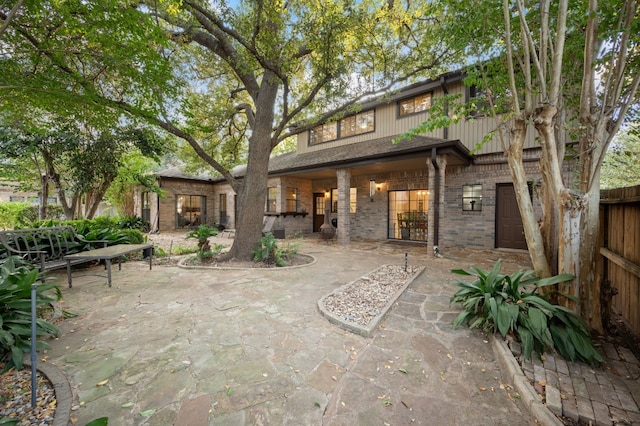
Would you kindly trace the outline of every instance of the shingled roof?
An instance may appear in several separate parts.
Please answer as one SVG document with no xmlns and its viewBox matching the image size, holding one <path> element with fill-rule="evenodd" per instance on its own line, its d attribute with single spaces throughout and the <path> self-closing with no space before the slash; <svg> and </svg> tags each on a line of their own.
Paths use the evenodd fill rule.
<svg viewBox="0 0 640 426">
<path fill-rule="evenodd" d="M 156 176 L 162 178 L 180 179 L 202 181 L 214 181 L 219 179 L 217 178 L 213 178 L 209 176 L 205 175 L 200 175 L 196 176 L 187 174 L 183 172 L 177 167 L 172 167 L 155 173 Z"/>
<path fill-rule="evenodd" d="M 398 136 L 392 136 L 373 140 L 338 146 L 300 154 L 296 152 L 287 153 L 271 158 L 269 162 L 269 175 L 279 175 L 357 165 L 361 165 L 369 163 L 389 161 L 429 154 L 435 147 L 439 154 L 449 154 L 455 156 L 458 162 L 467 164 L 472 160 L 468 149 L 459 140 L 448 140 L 418 136 L 394 144 L 393 140 Z M 157 173 L 159 177 L 217 182 L 225 181 L 223 177 L 193 176 L 185 174 L 176 167 Z M 246 172 L 246 164 L 234 168 L 231 173 L 237 177 L 242 177 Z"/>
<path fill-rule="evenodd" d="M 471 158 L 469 151 L 460 141 L 431 138 L 420 136 L 416 136 L 408 140 L 403 140 L 394 144 L 395 137 L 387 137 L 369 141 L 339 146 L 301 154 L 296 152 L 284 154 L 270 159 L 269 168 L 269 174 L 277 174 L 314 169 L 337 167 L 345 167 L 351 164 L 363 164 L 370 162 L 389 161 L 409 156 L 414 156 L 419 153 L 426 154 L 434 148 L 438 148 L 440 152 L 452 153 L 464 163 L 468 163 Z"/>
</svg>

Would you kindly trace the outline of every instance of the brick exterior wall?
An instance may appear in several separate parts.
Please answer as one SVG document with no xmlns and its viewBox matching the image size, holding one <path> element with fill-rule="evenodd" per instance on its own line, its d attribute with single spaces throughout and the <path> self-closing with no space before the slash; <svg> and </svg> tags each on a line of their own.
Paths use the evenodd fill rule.
<svg viewBox="0 0 640 426">
<path fill-rule="evenodd" d="M 439 243 L 441 247 L 456 247 L 460 246 L 482 248 L 495 248 L 496 212 L 496 185 L 502 183 L 511 184 L 512 180 L 508 166 L 501 153 L 478 159 L 478 164 L 467 166 L 449 166 L 445 176 L 446 186 L 440 219 L 440 239 Z M 468 184 L 482 184 L 482 211 L 462 211 L 462 186 Z M 530 178 L 535 180 L 540 179 L 539 162 L 525 162 L 525 170 Z M 534 194 L 533 203 L 537 215 L 541 216 L 541 208 L 539 200 Z"/>
<path fill-rule="evenodd" d="M 181 195 L 202 196 L 206 197 L 206 206 L 205 217 L 201 217 L 202 223 L 212 224 L 215 223 L 213 216 L 215 209 L 214 185 L 212 183 L 181 179 L 173 179 L 163 178 L 160 183 L 161 187 L 164 192 L 164 197 L 159 198 L 158 215 L 159 232 L 176 230 L 176 196 Z M 151 214 L 153 217 L 154 213 L 152 210 Z"/>
<path fill-rule="evenodd" d="M 293 176 L 269 177 L 268 186 L 277 188 L 277 218 L 272 229 L 283 231 L 285 236 L 308 234 L 313 231 L 313 194 L 329 191 L 333 188 L 338 188 L 338 212 L 331 212 L 328 220 L 338 218 L 338 241 L 347 245 L 351 238 L 370 240 L 387 240 L 394 231 L 389 213 L 389 195 L 390 191 L 428 190 L 428 231 L 427 246 L 432 250 L 434 241 L 435 190 L 436 172 L 430 158 L 425 158 L 425 168 L 414 170 L 400 170 L 372 175 L 353 175 L 353 169 L 336 169 L 334 178 L 314 180 Z M 510 171 L 502 153 L 497 153 L 474 158 L 474 164 L 466 166 L 448 164 L 443 157 L 437 157 L 440 174 L 439 248 L 444 251 L 448 247 L 459 247 L 494 248 L 496 228 L 496 189 L 498 184 L 511 184 Z M 219 193 L 227 193 L 227 228 L 234 227 L 234 205 L 235 195 L 228 184 L 164 178 L 161 183 L 167 197 L 159 199 L 160 231 L 175 230 L 176 194 L 207 196 L 206 211 L 206 224 L 220 223 Z M 469 184 L 482 184 L 482 211 L 462 211 L 462 187 Z M 537 182 L 540 178 L 539 163 L 535 160 L 539 153 L 535 150 L 525 151 L 525 168 L 528 176 Z M 287 213 L 286 195 L 287 187 L 298 188 L 298 215 Z M 356 213 L 349 213 L 350 188 L 357 188 Z M 534 192 L 533 203 L 537 216 L 541 216 L 540 201 Z M 370 197 L 370 183 L 372 178 L 381 187 Z M 565 181 L 571 178 L 569 165 L 565 165 Z"/>
</svg>

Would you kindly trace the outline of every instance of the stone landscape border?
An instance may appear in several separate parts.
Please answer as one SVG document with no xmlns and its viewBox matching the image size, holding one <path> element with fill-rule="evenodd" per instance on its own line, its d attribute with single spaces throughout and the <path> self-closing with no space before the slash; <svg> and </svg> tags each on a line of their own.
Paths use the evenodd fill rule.
<svg viewBox="0 0 640 426">
<path fill-rule="evenodd" d="M 190 257 L 184 257 L 178 262 L 177 266 L 184 269 L 209 269 L 230 270 L 234 270 L 257 269 L 267 271 L 280 271 L 290 269 L 294 269 L 306 267 L 314 264 L 318 261 L 314 256 L 307 254 L 299 253 L 296 255 L 310 258 L 311 262 L 300 265 L 286 266 L 263 267 L 257 268 L 238 267 L 220 266 L 215 265 L 211 266 L 203 265 L 190 265 L 186 263 L 190 260 Z"/>
<path fill-rule="evenodd" d="M 67 426 L 69 423 L 71 410 L 73 399 L 73 395 L 70 384 L 65 374 L 56 366 L 52 364 L 44 362 L 38 362 L 35 367 L 43 376 L 47 378 L 53 387 L 56 400 L 56 408 L 54 414 L 53 426 Z M 24 365 L 30 367 L 31 365 L 30 360 L 24 359 Z"/>
<path fill-rule="evenodd" d="M 381 269 L 390 265 L 382 265 L 373 271 L 334 290 L 320 299 L 317 304 L 320 313 L 330 322 L 356 334 L 366 337 L 370 337 L 396 301 L 413 281 L 425 270 L 424 266 L 418 268 L 416 272 L 406 280 L 405 284 L 393 295 L 382 310 L 365 326 L 339 317 L 328 310 L 325 306 L 325 301 L 327 297 L 353 284 L 362 278 L 372 274 Z"/>
</svg>

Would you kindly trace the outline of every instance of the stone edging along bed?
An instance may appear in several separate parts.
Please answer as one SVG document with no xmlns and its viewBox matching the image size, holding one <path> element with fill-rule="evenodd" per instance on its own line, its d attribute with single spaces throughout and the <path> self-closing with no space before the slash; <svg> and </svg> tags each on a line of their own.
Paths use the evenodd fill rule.
<svg viewBox="0 0 640 426">
<path fill-rule="evenodd" d="M 389 267 L 391 265 L 383 265 L 368 274 L 338 288 L 334 290 L 320 299 L 317 304 L 320 313 L 330 322 L 354 333 L 366 337 L 370 337 L 379 324 L 385 317 L 387 313 L 399 297 L 414 280 L 424 271 L 425 267 L 412 267 L 412 274 L 404 278 L 404 283 L 399 283 L 396 291 L 387 298 L 386 303 L 366 325 L 350 320 L 334 313 L 327 306 L 327 299 L 351 287 L 358 285 L 357 283 L 363 280 L 368 280 L 370 276 L 375 276 L 377 272 Z"/>
</svg>

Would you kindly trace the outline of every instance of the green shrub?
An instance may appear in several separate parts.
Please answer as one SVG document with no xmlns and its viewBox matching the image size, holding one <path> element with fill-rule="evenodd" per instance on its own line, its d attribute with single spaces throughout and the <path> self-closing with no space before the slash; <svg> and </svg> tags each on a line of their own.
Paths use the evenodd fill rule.
<svg viewBox="0 0 640 426">
<path fill-rule="evenodd" d="M 36 284 L 36 306 L 40 307 L 60 299 L 62 294 L 56 285 L 45 285 L 40 283 L 39 271 L 31 267 L 18 257 L 11 257 L 0 260 L 0 359 L 7 362 L 5 371 L 15 366 L 19 370 L 23 365 L 23 355 L 30 352 L 31 346 L 31 285 Z M 58 328 L 39 317 L 36 321 L 36 336 L 41 337 L 52 336 L 60 334 Z M 39 339 L 36 344 L 38 349 L 48 348 L 48 345 Z M 50 294 L 53 290 L 54 295 Z"/>
<path fill-rule="evenodd" d="M 133 244 L 142 244 L 144 241 L 144 237 L 142 233 L 139 229 L 121 229 L 113 232 L 120 235 L 121 235 L 126 242 L 124 243 Z"/>
<path fill-rule="evenodd" d="M 118 219 L 111 217 L 101 216 L 91 220 L 87 219 L 81 219 L 68 221 L 51 219 L 36 221 L 31 225 L 34 227 L 42 227 L 63 226 L 68 225 L 73 226 L 77 233 L 88 240 L 107 240 L 109 245 L 122 244 L 139 244 L 143 242 L 143 236 L 140 230 L 127 228 L 123 229 L 120 228 Z M 81 250 L 85 249 L 89 249 L 89 247 L 80 247 Z"/>
<path fill-rule="evenodd" d="M 556 350 L 565 358 L 573 361 L 577 359 L 590 363 L 603 360 L 592 344 L 588 330 L 580 318 L 568 308 L 551 303 L 546 295 L 538 293 L 542 288 L 574 279 L 572 275 L 564 274 L 542 279 L 534 276 L 534 271 L 517 271 L 510 275 L 500 273 L 501 261 L 499 260 L 489 272 L 472 266 L 470 271 L 460 269 L 451 271 L 459 275 L 475 277 L 475 281 L 470 283 L 462 280 L 455 281 L 459 289 L 451 298 L 450 303 L 461 303 L 463 310 L 454 321 L 454 329 L 466 322 L 472 328 L 481 328 L 486 331 L 494 333 L 498 331 L 503 337 L 510 333 L 520 339 L 526 359 L 530 359 L 533 349 L 540 355 L 546 350 Z"/>
<path fill-rule="evenodd" d="M 26 202 L 0 202 L 0 229 L 12 229 L 29 227 L 34 220 L 37 220 L 38 216 L 38 207 Z"/>
<path fill-rule="evenodd" d="M 119 219 L 117 224 L 120 229 L 136 229 L 142 232 L 148 232 L 150 227 L 149 223 L 142 218 L 138 216 L 134 216 L 130 217 L 124 217 Z"/>
</svg>

